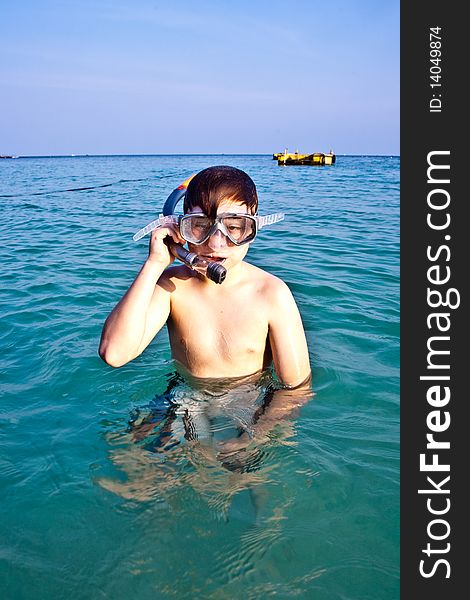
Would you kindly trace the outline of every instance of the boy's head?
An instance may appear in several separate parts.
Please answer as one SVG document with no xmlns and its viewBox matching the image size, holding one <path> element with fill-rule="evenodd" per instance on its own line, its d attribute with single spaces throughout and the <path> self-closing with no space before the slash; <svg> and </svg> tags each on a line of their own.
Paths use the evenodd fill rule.
<svg viewBox="0 0 470 600">
<path fill-rule="evenodd" d="M 243 171 L 234 167 L 226 166 L 215 166 L 204 169 L 194 176 L 188 185 L 184 200 L 184 210 L 185 214 L 198 207 L 210 218 L 216 218 L 218 206 L 223 202 L 232 202 L 246 206 L 249 214 L 256 214 L 258 207 L 258 200 L 256 187 L 252 179 Z"/>
</svg>

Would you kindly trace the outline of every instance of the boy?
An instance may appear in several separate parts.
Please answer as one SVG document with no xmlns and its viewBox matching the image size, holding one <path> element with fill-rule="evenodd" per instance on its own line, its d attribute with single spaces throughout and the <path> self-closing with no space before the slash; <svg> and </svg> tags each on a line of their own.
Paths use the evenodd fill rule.
<svg viewBox="0 0 470 600">
<path fill-rule="evenodd" d="M 260 372 L 273 363 L 276 374 L 282 385 L 288 388 L 296 388 L 309 381 L 310 369 L 306 339 L 298 309 L 289 289 L 280 279 L 244 261 L 256 230 L 243 239 L 240 229 L 229 223 L 246 222 L 248 227 L 252 221 L 242 215 L 255 215 L 259 206 L 255 184 L 247 174 L 233 167 L 216 166 L 205 169 L 193 177 L 188 186 L 184 202 L 184 214 L 198 216 L 185 221 L 194 228 L 181 230 L 174 223 L 159 227 L 151 233 L 148 257 L 134 282 L 107 318 L 103 330 L 99 350 L 101 358 L 113 367 L 122 366 L 141 354 L 162 327 L 167 322 L 173 358 L 193 376 L 199 378 L 223 378 L 240 377 Z M 208 259 L 222 263 L 227 272 L 224 283 L 217 284 L 184 265 L 172 265 L 174 258 L 164 241 L 168 237 L 180 244 L 188 243 L 189 250 Z"/>
</svg>

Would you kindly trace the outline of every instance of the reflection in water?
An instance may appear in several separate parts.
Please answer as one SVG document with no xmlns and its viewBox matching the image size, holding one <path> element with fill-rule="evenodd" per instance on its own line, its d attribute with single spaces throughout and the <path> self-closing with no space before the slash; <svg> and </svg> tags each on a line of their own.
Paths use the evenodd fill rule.
<svg viewBox="0 0 470 600">
<path fill-rule="evenodd" d="M 249 490 L 255 514 L 259 514 L 265 502 L 265 492 L 262 485 L 270 482 L 270 473 L 275 467 L 274 448 L 279 445 L 292 445 L 295 431 L 292 421 L 301 406 L 312 397 L 309 382 L 295 390 L 281 388 L 267 371 L 247 377 L 228 379 L 196 379 L 185 374 L 174 373 L 169 376 L 167 390 L 153 399 L 147 406 L 133 409 L 126 430 L 111 431 L 106 433 L 112 463 L 121 471 L 126 479 L 101 478 L 97 481 L 102 487 L 126 499 L 139 501 L 160 500 L 170 505 L 177 492 L 186 486 L 196 491 L 218 515 L 226 516 L 234 495 L 243 490 Z"/>
</svg>

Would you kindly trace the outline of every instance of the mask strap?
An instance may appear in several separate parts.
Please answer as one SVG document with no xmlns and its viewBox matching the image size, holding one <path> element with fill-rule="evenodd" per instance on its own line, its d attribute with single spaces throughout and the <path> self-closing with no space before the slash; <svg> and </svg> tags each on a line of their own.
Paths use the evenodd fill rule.
<svg viewBox="0 0 470 600">
<path fill-rule="evenodd" d="M 262 216 L 256 216 L 258 228 L 260 229 L 261 228 L 278 222 L 283 220 L 285 218 L 285 214 L 283 213 L 274 213 L 274 214 Z"/>
<path fill-rule="evenodd" d="M 180 218 L 176 215 L 169 215 L 165 216 L 161 213 L 158 218 L 150 223 L 140 230 L 133 236 L 133 240 L 137 241 L 160 226 L 163 226 L 171 224 L 178 224 Z"/>
</svg>

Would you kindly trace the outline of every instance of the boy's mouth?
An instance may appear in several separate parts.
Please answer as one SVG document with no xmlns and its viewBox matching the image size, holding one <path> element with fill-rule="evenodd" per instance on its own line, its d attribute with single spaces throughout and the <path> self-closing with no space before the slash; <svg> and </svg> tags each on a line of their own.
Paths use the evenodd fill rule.
<svg viewBox="0 0 470 600">
<path fill-rule="evenodd" d="M 227 257 L 215 256 L 206 255 L 203 257 L 210 261 L 215 262 L 221 263 L 225 261 Z"/>
</svg>

